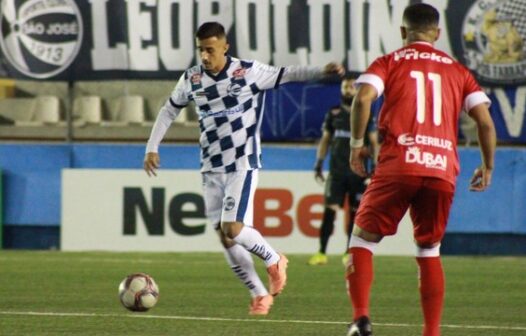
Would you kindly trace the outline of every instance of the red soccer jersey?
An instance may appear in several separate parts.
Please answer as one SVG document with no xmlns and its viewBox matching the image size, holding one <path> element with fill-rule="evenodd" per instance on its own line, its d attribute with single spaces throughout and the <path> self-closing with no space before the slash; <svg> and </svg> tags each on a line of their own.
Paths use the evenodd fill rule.
<svg viewBox="0 0 526 336">
<path fill-rule="evenodd" d="M 456 148 L 459 116 L 463 109 L 467 111 L 478 104 L 490 102 L 468 70 L 445 53 L 424 42 L 416 42 L 375 60 L 363 75 L 357 80 L 357 84 L 366 83 L 374 85 L 379 95 L 384 94 L 384 102 L 378 120 L 378 130 L 383 141 L 375 174 L 380 176 L 399 175 L 427 176 L 440 178 L 455 184 L 459 169 L 458 157 Z"/>
</svg>

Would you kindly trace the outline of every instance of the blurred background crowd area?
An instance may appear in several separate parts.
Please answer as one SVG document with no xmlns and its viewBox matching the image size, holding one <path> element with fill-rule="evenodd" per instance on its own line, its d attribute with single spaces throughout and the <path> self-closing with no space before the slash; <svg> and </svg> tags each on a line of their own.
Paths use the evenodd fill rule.
<svg viewBox="0 0 526 336">
<path fill-rule="evenodd" d="M 83 140 L 143 140 L 147 139 L 158 112 L 169 96 L 176 82 L 162 80 L 155 81 L 149 80 L 124 81 L 120 80 L 108 81 L 84 81 L 72 83 L 57 81 L 44 81 L 13 79 L 0 79 L 0 138 L 16 140 L 52 140 L 60 141 Z M 198 139 L 197 117 L 190 105 L 182 111 L 167 135 L 167 140 L 194 140 Z"/>
<path fill-rule="evenodd" d="M 147 140 L 158 113 L 172 91 L 176 82 L 167 80 L 126 80 L 80 81 L 72 83 L 61 81 L 44 81 L 4 78 L 0 82 L 0 139 L 7 140 L 90 141 L 143 141 Z M 263 123 L 263 140 L 273 141 L 313 143 L 321 134 L 321 124 L 328 109 L 338 103 L 339 95 L 338 83 L 310 84 L 291 85 L 281 96 L 274 97 L 276 91 L 270 93 L 271 101 L 266 108 L 269 119 Z M 189 104 L 181 112 L 167 133 L 165 141 L 171 142 L 176 141 L 195 142 L 199 139 L 198 117 L 193 104 Z M 475 124 L 466 114 L 462 114 L 459 125 L 461 144 L 469 145 L 477 143 Z M 374 108 L 373 113 L 377 114 L 381 105 L 381 100 Z M 299 119 L 300 129 L 292 129 L 299 123 L 293 119 Z"/>
</svg>

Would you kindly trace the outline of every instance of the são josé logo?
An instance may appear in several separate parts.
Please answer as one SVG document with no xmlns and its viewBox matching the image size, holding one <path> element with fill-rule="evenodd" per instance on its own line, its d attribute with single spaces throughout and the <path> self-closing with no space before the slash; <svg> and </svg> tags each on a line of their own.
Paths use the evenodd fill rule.
<svg viewBox="0 0 526 336">
<path fill-rule="evenodd" d="M 511 84 L 521 82 L 526 82 L 526 0 L 478 0 L 470 7 L 465 17 L 462 29 L 462 42 L 464 57 L 467 66 L 477 74 L 481 80 L 490 84 Z"/>
<path fill-rule="evenodd" d="M 1 0 L 0 31 L 0 46 L 4 55 L 12 66 L 22 73 L 32 78 L 47 78 L 52 77 L 67 69 L 77 55 L 82 42 L 83 28 L 81 14 L 74 0 Z"/>
</svg>

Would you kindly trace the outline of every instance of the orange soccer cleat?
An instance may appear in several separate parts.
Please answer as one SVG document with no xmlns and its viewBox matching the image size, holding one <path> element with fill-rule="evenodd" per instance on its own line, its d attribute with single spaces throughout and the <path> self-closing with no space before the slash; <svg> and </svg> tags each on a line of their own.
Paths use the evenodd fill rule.
<svg viewBox="0 0 526 336">
<path fill-rule="evenodd" d="M 280 260 L 275 264 L 271 265 L 267 268 L 267 272 L 269 276 L 269 291 L 272 296 L 276 296 L 281 293 L 286 284 L 287 276 L 286 271 L 288 260 L 283 254 L 280 254 Z"/>
<path fill-rule="evenodd" d="M 268 314 L 273 303 L 273 296 L 271 295 L 266 295 L 264 296 L 258 296 L 253 298 L 251 302 L 249 313 L 251 315 L 266 315 Z"/>
</svg>

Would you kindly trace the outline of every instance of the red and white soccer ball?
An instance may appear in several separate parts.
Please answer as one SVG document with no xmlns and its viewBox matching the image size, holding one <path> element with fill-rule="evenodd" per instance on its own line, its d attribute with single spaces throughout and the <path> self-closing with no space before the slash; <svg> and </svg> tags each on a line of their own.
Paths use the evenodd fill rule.
<svg viewBox="0 0 526 336">
<path fill-rule="evenodd" d="M 119 295 L 120 301 L 124 307 L 132 311 L 143 312 L 148 310 L 155 306 L 159 298 L 159 289 L 155 281 L 150 275 L 143 273 L 136 273 L 127 276 L 119 285 Z"/>
</svg>

